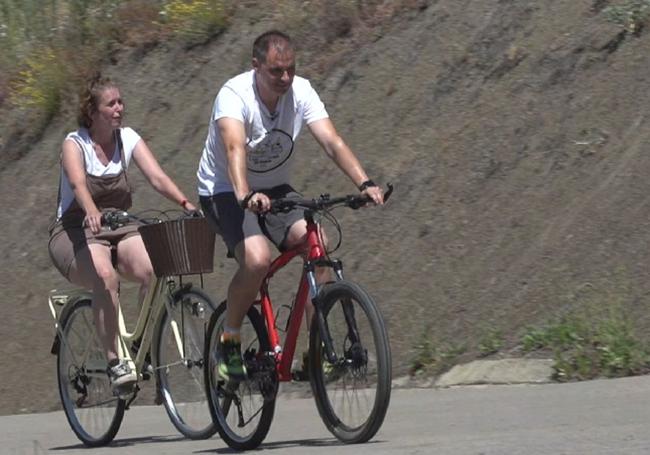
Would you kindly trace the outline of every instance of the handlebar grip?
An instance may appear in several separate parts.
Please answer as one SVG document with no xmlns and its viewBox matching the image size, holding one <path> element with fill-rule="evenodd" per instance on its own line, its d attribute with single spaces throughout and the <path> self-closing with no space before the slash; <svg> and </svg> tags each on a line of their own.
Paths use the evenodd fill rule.
<svg viewBox="0 0 650 455">
<path fill-rule="evenodd" d="M 349 207 L 355 210 L 360 208 L 373 201 L 369 196 L 362 197 L 358 197 L 356 196 L 351 198 L 348 202 Z M 391 183 L 387 183 L 387 188 L 384 194 L 384 204 L 388 200 L 392 193 L 394 188 Z"/>
</svg>

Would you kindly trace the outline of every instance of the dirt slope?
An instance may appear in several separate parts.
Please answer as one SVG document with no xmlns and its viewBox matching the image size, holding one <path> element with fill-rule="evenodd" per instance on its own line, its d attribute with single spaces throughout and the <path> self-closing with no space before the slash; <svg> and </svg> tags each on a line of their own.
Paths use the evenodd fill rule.
<svg viewBox="0 0 650 455">
<path fill-rule="evenodd" d="M 512 348 L 526 325 L 539 324 L 578 305 L 598 303 L 623 305 L 643 335 L 650 332 L 646 306 L 650 285 L 648 273 L 650 141 L 650 34 L 623 36 L 597 12 L 608 2 L 579 0 L 522 1 L 484 0 L 431 0 L 426 7 L 397 18 L 370 43 L 342 55 L 322 73 L 309 73 L 344 137 L 357 152 L 375 181 L 395 183 L 395 197 L 385 209 L 341 214 L 345 240 L 341 255 L 349 277 L 359 280 L 378 299 L 389 325 L 396 373 L 404 373 L 423 333 L 450 345 L 467 344 L 467 358 L 475 356 L 477 340 L 490 328 L 504 331 Z M 0 394 L 2 414 L 57 408 L 53 357 L 48 353 L 52 330 L 46 299 L 48 289 L 66 286 L 48 262 L 46 228 L 56 200 L 58 147 L 65 132 L 73 128 L 70 115 L 57 118 L 24 158 L 3 170 L 0 176 L 4 241 L 0 247 L 2 306 L 6 323 L 1 326 L 3 370 Z M 190 194 L 194 191 L 196 168 L 214 95 L 226 78 L 247 68 L 250 40 L 271 24 L 248 20 L 206 45 L 187 50 L 160 46 L 144 54 L 124 52 L 107 71 L 121 82 L 129 112 L 128 123 L 143 135 L 164 166 Z M 306 134 L 299 143 L 300 157 L 294 184 L 308 194 L 353 190 Z M 207 287 L 219 301 L 233 267 L 218 244 L 215 273 L 207 278 Z M 137 208 L 158 207 L 161 202 L 132 170 L 138 183 Z M 290 286 L 277 290 L 289 299 Z"/>
</svg>

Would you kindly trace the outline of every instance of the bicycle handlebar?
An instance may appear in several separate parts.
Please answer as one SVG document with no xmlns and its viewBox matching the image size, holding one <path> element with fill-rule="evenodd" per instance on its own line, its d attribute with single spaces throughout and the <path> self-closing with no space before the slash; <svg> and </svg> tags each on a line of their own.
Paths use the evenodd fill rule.
<svg viewBox="0 0 650 455">
<path fill-rule="evenodd" d="M 331 207 L 338 205 L 346 206 L 355 210 L 360 208 L 373 201 L 372 199 L 364 195 L 347 195 L 333 198 L 328 194 L 322 194 L 319 198 L 315 199 L 280 198 L 271 201 L 270 213 L 277 213 L 288 212 L 297 207 L 315 211 L 323 211 Z M 388 200 L 393 191 L 393 185 L 387 182 L 387 189 L 384 195 L 384 203 Z"/>
<path fill-rule="evenodd" d="M 115 210 L 117 211 L 103 212 L 101 218 L 101 226 L 107 226 L 110 230 L 114 230 L 126 224 L 136 218 L 125 211 L 119 211 Z"/>
<path fill-rule="evenodd" d="M 158 217 L 145 217 L 129 214 L 127 211 L 115 210 L 102 213 L 101 220 L 102 226 L 106 226 L 111 230 L 115 230 L 127 224 L 132 221 L 135 221 L 146 225 L 149 224 L 155 224 L 164 222 L 165 220 Z M 180 217 L 187 217 L 194 218 L 203 216 L 201 212 L 197 211 L 192 211 L 186 212 Z M 163 212 L 159 212 L 168 218 L 170 217 Z"/>
</svg>

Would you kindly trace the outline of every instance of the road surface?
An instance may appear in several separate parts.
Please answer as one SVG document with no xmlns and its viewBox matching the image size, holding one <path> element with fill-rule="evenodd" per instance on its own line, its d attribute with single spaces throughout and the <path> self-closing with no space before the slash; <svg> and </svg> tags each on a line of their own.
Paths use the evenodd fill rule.
<svg viewBox="0 0 650 455">
<path fill-rule="evenodd" d="M 542 454 L 592 455 L 605 454 L 650 454 L 650 376 L 565 384 L 523 385 L 494 385 L 433 389 L 394 389 L 390 408 L 382 429 L 370 443 L 354 446 L 340 445 L 326 430 L 319 418 L 312 399 L 285 396 L 280 397 L 271 430 L 261 449 L 278 454 L 348 454 L 362 455 L 397 454 L 479 455 Z M 84 449 L 69 428 L 63 412 L 10 416 L 0 416 L 0 453 L 12 455 L 65 454 L 112 454 L 121 453 L 149 455 L 178 454 L 219 454 L 231 452 L 217 436 L 205 441 L 182 440 L 169 422 L 163 407 L 135 406 L 127 412 L 119 433 L 111 446 L 97 449 Z"/>
</svg>

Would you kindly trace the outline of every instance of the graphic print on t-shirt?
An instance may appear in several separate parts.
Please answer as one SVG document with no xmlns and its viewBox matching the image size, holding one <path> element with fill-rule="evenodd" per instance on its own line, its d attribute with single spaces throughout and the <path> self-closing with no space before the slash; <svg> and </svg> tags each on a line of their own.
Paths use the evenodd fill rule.
<svg viewBox="0 0 650 455">
<path fill-rule="evenodd" d="M 293 150 L 294 143 L 290 134 L 278 129 L 271 129 L 261 141 L 254 145 L 248 144 L 247 162 L 248 170 L 257 173 L 265 173 L 277 168 L 288 160 Z"/>
</svg>

